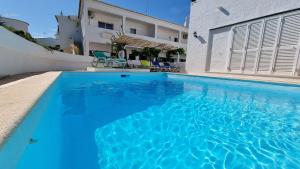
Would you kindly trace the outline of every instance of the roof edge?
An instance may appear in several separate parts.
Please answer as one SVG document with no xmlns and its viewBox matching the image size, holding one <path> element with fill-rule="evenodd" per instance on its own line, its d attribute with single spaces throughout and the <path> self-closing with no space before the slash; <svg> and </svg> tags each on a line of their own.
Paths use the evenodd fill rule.
<svg viewBox="0 0 300 169">
<path fill-rule="evenodd" d="M 0 17 L 1 18 L 9 19 L 13 20 L 25 23 L 26 24 L 29 26 L 29 23 L 25 21 L 18 19 L 13 18 L 9 18 L 1 16 Z"/>
<path fill-rule="evenodd" d="M 180 24 L 176 23 L 163 19 L 162 19 L 148 15 L 138 12 L 128 9 L 115 5 L 105 2 L 97 0 L 93 0 L 92 2 L 101 3 L 105 5 L 106 5 L 116 8 L 128 11 L 134 13 L 148 17 L 154 19 L 169 23 L 170 24 L 171 24 L 185 28 L 187 28 L 187 29 L 189 28 L 183 25 L 185 24 Z M 82 1 L 84 0 L 80 0 L 79 6 L 79 10 L 78 15 L 80 19 L 81 9 Z"/>
</svg>

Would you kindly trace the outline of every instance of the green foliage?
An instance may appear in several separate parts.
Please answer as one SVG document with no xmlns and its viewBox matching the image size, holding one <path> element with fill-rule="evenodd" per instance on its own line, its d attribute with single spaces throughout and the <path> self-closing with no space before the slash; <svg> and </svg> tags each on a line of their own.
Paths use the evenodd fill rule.
<svg viewBox="0 0 300 169">
<path fill-rule="evenodd" d="M 159 49 L 146 47 L 142 50 L 142 55 L 147 57 L 150 58 L 151 61 L 153 58 L 156 58 L 157 60 L 159 53 L 162 51 Z"/>
<path fill-rule="evenodd" d="M 177 54 L 181 55 L 185 55 L 185 50 L 182 48 L 177 48 L 179 49 L 171 50 L 167 51 L 166 56 L 168 61 L 170 61 L 170 60 L 173 54 L 174 55 L 179 55 Z"/>
<path fill-rule="evenodd" d="M 32 37 L 30 33 L 25 32 L 21 30 L 17 30 L 12 27 L 10 27 L 3 24 L 5 23 L 1 23 L 1 26 L 14 33 L 32 42 L 36 43 L 36 40 Z"/>
<path fill-rule="evenodd" d="M 10 31 L 24 38 L 24 39 L 28 39 L 27 40 L 37 44 L 43 47 L 49 51 L 58 50 L 59 52 L 60 48 L 59 46 L 53 47 L 49 46 L 45 46 L 37 43 L 37 41 L 32 37 L 30 33 L 25 32 L 21 30 L 17 30 L 12 27 L 10 27 L 3 24 L 5 23 L 1 22 L 0 21 L 0 26 L 1 26 Z"/>
<path fill-rule="evenodd" d="M 20 36 L 32 42 L 36 43 L 36 40 L 30 35 L 32 34 L 22 31 L 17 31 L 19 30 L 13 32 Z"/>
</svg>

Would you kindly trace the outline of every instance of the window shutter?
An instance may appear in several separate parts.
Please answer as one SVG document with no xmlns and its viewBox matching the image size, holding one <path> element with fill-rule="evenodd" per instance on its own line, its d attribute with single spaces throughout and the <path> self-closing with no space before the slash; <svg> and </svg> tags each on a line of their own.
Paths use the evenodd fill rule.
<svg viewBox="0 0 300 169">
<path fill-rule="evenodd" d="M 293 73 L 294 65 L 296 61 L 298 48 L 297 47 L 299 43 L 300 35 L 300 14 L 295 14 L 291 15 L 285 16 L 283 21 L 281 34 L 279 43 L 279 47 L 275 63 L 274 72 L 280 74 L 286 74 Z"/>
<path fill-rule="evenodd" d="M 262 46 L 261 52 L 259 57 L 258 72 L 263 72 L 270 71 L 270 70 L 272 63 L 273 56 L 275 49 L 276 45 L 277 35 L 279 24 L 279 17 L 275 18 L 269 19 L 265 21 L 265 28 L 263 37 Z"/>
<path fill-rule="evenodd" d="M 255 63 L 258 51 L 260 40 L 262 25 L 262 21 L 254 23 L 252 23 L 249 28 L 249 36 L 247 46 L 246 54 L 245 58 L 244 71 L 247 72 L 252 72 L 254 71 Z"/>
<path fill-rule="evenodd" d="M 230 70 L 240 70 L 241 68 L 241 64 L 243 57 L 243 53 L 246 36 L 247 26 L 245 25 L 237 27 L 234 30 L 233 40 L 231 56 L 230 65 Z"/>
</svg>

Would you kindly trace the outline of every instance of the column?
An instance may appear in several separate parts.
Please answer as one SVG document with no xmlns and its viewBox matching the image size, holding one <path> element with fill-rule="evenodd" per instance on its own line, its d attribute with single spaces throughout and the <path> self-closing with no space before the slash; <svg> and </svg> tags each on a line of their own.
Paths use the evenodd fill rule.
<svg viewBox="0 0 300 169">
<path fill-rule="evenodd" d="M 180 30 L 179 33 L 178 42 L 181 43 L 182 36 L 182 32 Z"/>
<path fill-rule="evenodd" d="M 124 15 L 122 18 L 122 31 L 125 35 L 126 29 L 126 17 Z"/>
<path fill-rule="evenodd" d="M 155 24 L 155 36 L 154 36 L 156 40 L 158 37 L 158 25 Z"/>
</svg>

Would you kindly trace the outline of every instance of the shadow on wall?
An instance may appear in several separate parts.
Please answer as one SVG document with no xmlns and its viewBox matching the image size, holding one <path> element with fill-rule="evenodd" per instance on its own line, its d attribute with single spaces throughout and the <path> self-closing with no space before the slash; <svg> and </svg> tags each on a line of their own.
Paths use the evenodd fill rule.
<svg viewBox="0 0 300 169">
<path fill-rule="evenodd" d="M 206 42 L 206 41 L 202 36 L 198 36 L 196 37 L 200 42 L 201 44 L 205 44 Z"/>
<path fill-rule="evenodd" d="M 221 12 L 227 16 L 231 15 L 230 14 L 230 12 L 228 10 L 221 6 L 218 7 L 218 8 Z"/>
</svg>

